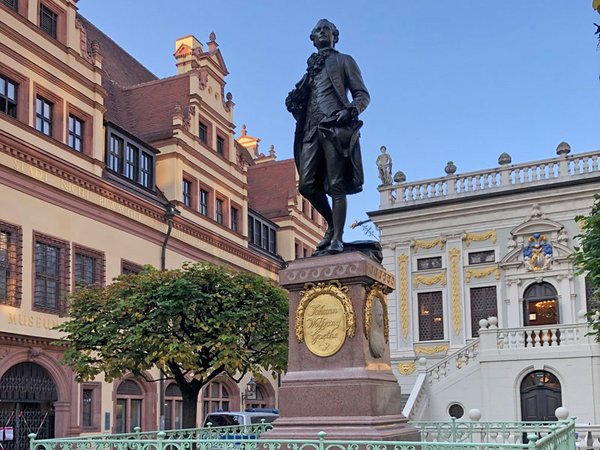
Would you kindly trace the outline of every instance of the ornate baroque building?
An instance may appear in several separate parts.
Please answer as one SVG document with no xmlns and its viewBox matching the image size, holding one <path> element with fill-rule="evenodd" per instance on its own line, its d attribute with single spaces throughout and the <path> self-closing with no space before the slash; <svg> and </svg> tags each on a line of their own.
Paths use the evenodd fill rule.
<svg viewBox="0 0 600 450">
<path fill-rule="evenodd" d="M 574 217 L 588 214 L 600 188 L 599 151 L 572 155 L 568 144 L 560 143 L 556 158 L 513 165 L 508 154 L 500 155 L 499 167 L 458 175 L 455 164 L 448 163 L 445 177 L 406 183 L 404 174 L 396 173 L 395 182 L 380 185 L 381 205 L 369 215 L 380 230 L 386 268 L 397 275 L 397 290 L 389 296 L 390 340 L 393 368 L 408 399 L 404 411 L 411 419 L 441 420 L 481 415 L 482 420 L 556 420 L 553 411 L 562 404 L 580 422 L 597 424 L 600 419 L 600 389 L 596 381 L 600 375 L 600 346 L 586 333 L 590 330 L 584 313 L 589 310 L 591 293 L 584 276 L 578 274 L 572 258 L 580 228 Z"/>
<path fill-rule="evenodd" d="M 66 310 L 66 297 L 79 282 L 105 284 L 121 273 L 138 271 L 145 264 L 168 268 L 181 266 L 184 261 L 209 261 L 275 278 L 287 260 L 294 258 L 294 245 L 311 250 L 322 234 L 322 219 L 303 210 L 293 175 L 278 180 L 282 202 L 275 215 L 268 201 L 257 200 L 264 185 L 248 176 L 254 166 L 290 166 L 284 161 L 262 161 L 254 141 L 254 153 L 246 138 L 236 142 L 232 94 L 225 94 L 226 65 L 213 33 L 205 46 L 191 35 L 177 40 L 175 48 L 176 75 L 159 79 L 77 12 L 76 0 L 1 0 L 0 5 L 0 275 L 0 426 L 13 426 L 16 439 L 2 443 L 8 450 L 27 448 L 26 434 L 39 429 L 38 435 L 59 437 L 84 433 L 129 431 L 140 425 L 144 430 L 157 429 L 162 414 L 167 429 L 180 426 L 181 400 L 177 385 L 166 383 L 161 394 L 159 384 L 128 378 L 109 384 L 101 379 L 77 385 L 72 372 L 60 363 L 62 350 L 53 344 L 59 336 L 52 329 Z M 224 378 L 211 383 L 202 393 L 199 415 L 217 408 L 236 410 L 249 406 L 276 406 L 276 381 L 266 376 L 258 380 L 245 379 L 239 386 Z M 252 401 L 246 393 L 246 385 L 257 385 Z M 164 409 L 158 403 L 163 393 Z"/>
</svg>

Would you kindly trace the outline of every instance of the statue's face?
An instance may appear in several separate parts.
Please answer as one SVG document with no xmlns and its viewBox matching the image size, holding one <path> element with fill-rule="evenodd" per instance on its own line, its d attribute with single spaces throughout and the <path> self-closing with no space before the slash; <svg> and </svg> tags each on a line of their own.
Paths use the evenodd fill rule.
<svg viewBox="0 0 600 450">
<path fill-rule="evenodd" d="M 319 21 L 313 30 L 311 34 L 313 43 L 317 49 L 321 49 L 331 47 L 333 46 L 334 40 L 333 30 L 329 22 L 325 21 Z"/>
</svg>

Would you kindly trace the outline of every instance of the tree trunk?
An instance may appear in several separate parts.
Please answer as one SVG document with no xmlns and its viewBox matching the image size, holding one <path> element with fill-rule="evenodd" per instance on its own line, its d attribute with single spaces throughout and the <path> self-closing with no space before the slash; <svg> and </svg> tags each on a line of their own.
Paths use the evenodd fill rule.
<svg viewBox="0 0 600 450">
<path fill-rule="evenodd" d="M 197 407 L 197 403 L 200 391 L 201 390 L 194 390 L 182 389 L 182 397 L 183 401 L 182 410 L 182 426 L 184 429 L 191 428 L 195 428 L 201 425 L 196 425 Z"/>
</svg>

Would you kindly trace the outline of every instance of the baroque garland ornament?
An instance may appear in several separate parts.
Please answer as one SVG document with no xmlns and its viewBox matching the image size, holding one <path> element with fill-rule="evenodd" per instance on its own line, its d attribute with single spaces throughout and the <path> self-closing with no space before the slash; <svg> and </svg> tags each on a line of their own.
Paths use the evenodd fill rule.
<svg viewBox="0 0 600 450">
<path fill-rule="evenodd" d="M 341 285 L 340 281 L 332 281 L 328 284 L 324 283 L 306 283 L 304 291 L 301 291 L 301 299 L 297 308 L 295 318 L 295 332 L 296 338 L 299 343 L 305 342 L 309 351 L 317 356 L 324 357 L 332 356 L 342 347 L 346 337 L 352 338 L 355 333 L 355 315 L 351 301 L 348 296 L 348 288 Z"/>
</svg>

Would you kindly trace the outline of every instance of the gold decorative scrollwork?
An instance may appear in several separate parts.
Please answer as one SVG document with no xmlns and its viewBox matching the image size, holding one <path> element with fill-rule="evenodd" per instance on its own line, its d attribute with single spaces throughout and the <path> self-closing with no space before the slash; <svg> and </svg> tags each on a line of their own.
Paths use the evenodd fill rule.
<svg viewBox="0 0 600 450">
<path fill-rule="evenodd" d="M 447 283 L 446 272 L 445 271 L 432 275 L 424 275 L 418 274 L 413 276 L 413 283 L 415 288 L 418 288 L 420 284 L 425 284 L 423 285 L 431 286 L 436 284 L 440 284 L 444 287 Z"/>
<path fill-rule="evenodd" d="M 384 339 L 387 344 L 389 340 L 389 321 L 387 307 L 387 301 L 386 288 L 382 285 L 376 282 L 368 291 L 364 307 L 364 327 L 366 340 L 369 340 L 371 333 L 371 321 L 372 319 L 371 314 L 373 303 L 376 300 L 380 301 L 383 309 L 383 317 Z"/>
<path fill-rule="evenodd" d="M 479 269 L 467 269 L 465 275 L 465 279 L 466 283 L 470 283 L 472 277 L 477 278 L 483 278 L 495 273 L 495 279 L 498 280 L 500 279 L 500 269 L 498 265 L 493 266 L 487 267 Z"/>
<path fill-rule="evenodd" d="M 316 284 L 308 282 L 305 286 L 305 290 L 300 292 L 301 299 L 297 308 L 295 318 L 295 333 L 297 341 L 301 344 L 304 340 L 304 318 L 306 310 L 311 301 L 322 295 L 328 295 L 334 297 L 342 304 L 344 313 L 346 336 L 352 338 L 355 333 L 355 316 L 352 303 L 348 296 L 348 288 L 341 285 L 340 281 L 334 280 L 327 284 L 322 282 Z"/>
<path fill-rule="evenodd" d="M 401 376 L 407 376 L 412 374 L 415 370 L 416 366 L 414 361 L 411 362 L 399 363 L 398 362 L 397 368 L 398 366 L 398 371 Z"/>
<path fill-rule="evenodd" d="M 492 243 L 496 244 L 497 240 L 497 234 L 495 229 L 480 233 L 465 233 L 463 238 L 467 246 L 470 246 L 471 242 L 476 241 L 485 241 L 491 238 Z"/>
<path fill-rule="evenodd" d="M 441 345 L 433 346 L 416 346 L 415 349 L 415 354 L 419 355 L 420 354 L 430 355 L 438 353 L 442 353 L 447 352 L 448 348 L 449 348 L 448 344 L 439 344 Z"/>
<path fill-rule="evenodd" d="M 444 249 L 446 241 L 445 237 L 441 236 L 440 237 L 432 240 L 415 240 L 411 241 L 411 245 L 414 249 L 417 254 L 418 248 L 429 249 L 434 248 L 432 247 L 438 246 L 442 250 Z"/>
<path fill-rule="evenodd" d="M 452 294 L 452 310 L 454 331 L 457 336 L 460 332 L 461 320 L 460 285 L 459 280 L 459 272 L 460 250 L 454 247 L 449 253 L 450 255 L 450 262 L 451 280 L 452 284 L 451 288 Z"/>
<path fill-rule="evenodd" d="M 400 297 L 400 313 L 401 317 L 402 333 L 405 338 L 408 334 L 409 324 L 408 298 L 409 296 L 408 269 L 408 263 L 409 257 L 405 254 L 401 254 L 398 258 L 399 275 L 400 285 L 399 293 Z"/>
</svg>

